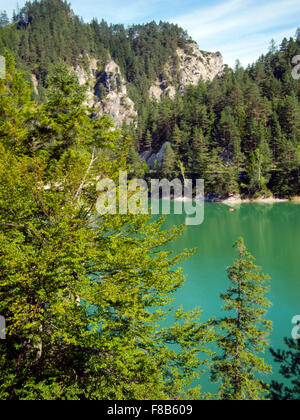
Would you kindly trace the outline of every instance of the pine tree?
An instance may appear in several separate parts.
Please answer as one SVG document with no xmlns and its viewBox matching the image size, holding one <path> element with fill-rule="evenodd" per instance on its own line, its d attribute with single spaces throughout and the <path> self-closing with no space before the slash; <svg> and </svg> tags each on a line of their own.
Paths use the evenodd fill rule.
<svg viewBox="0 0 300 420">
<path fill-rule="evenodd" d="M 175 124 L 172 135 L 172 142 L 175 153 L 177 154 L 179 153 L 182 140 L 182 135 L 181 131 L 178 126 L 179 125 Z"/>
<path fill-rule="evenodd" d="M 281 125 L 288 139 L 293 141 L 295 143 L 300 141 L 300 116 L 299 105 L 298 100 L 294 94 L 290 96 L 287 96 L 284 102 L 282 103 L 280 117 L 281 115 Z"/>
<path fill-rule="evenodd" d="M 277 113 L 273 112 L 271 122 L 271 136 L 272 134 L 271 142 L 271 146 L 274 157 L 277 160 L 281 147 L 282 141 L 282 132 Z"/>
<path fill-rule="evenodd" d="M 272 164 L 272 154 L 268 142 L 266 141 L 265 130 L 262 124 L 259 124 L 259 130 L 257 135 L 258 141 L 258 146 L 256 150 L 250 153 L 250 158 L 248 162 L 249 189 L 251 195 L 269 194 L 268 190 L 267 185 L 270 179 L 270 171 Z"/>
<path fill-rule="evenodd" d="M 4 27 L 8 25 L 9 23 L 9 19 L 6 11 L 2 11 L 1 13 L 0 11 L 0 27 Z"/>
<path fill-rule="evenodd" d="M 279 196 L 290 198 L 300 193 L 300 162 L 299 147 L 296 147 L 292 141 L 288 141 L 285 136 L 283 136 L 281 145 L 277 160 L 277 167 L 271 181 L 273 192 Z"/>
<path fill-rule="evenodd" d="M 221 335 L 218 341 L 219 354 L 214 358 L 212 369 L 212 379 L 220 383 L 218 398 L 228 400 L 257 400 L 264 399 L 268 387 L 261 379 L 257 379 L 256 374 L 268 374 L 272 370 L 257 353 L 263 353 L 268 343 L 267 338 L 272 328 L 272 323 L 264 318 L 270 303 L 264 296 L 269 290 L 265 283 L 269 278 L 259 272 L 259 268 L 253 262 L 254 258 L 248 252 L 241 237 L 233 246 L 238 249 L 239 257 L 227 271 L 229 279 L 232 284 L 227 293 L 221 296 L 225 303 L 223 310 L 230 314 L 216 323 L 220 327 Z"/>
<path fill-rule="evenodd" d="M 128 164 L 131 169 L 132 173 L 133 176 L 139 179 L 144 179 L 145 175 L 145 168 L 141 160 L 140 156 L 133 145 L 132 145 L 129 150 L 128 156 L 127 159 Z"/>
<path fill-rule="evenodd" d="M 204 173 L 205 186 L 205 190 L 209 193 L 214 195 L 218 195 L 223 196 L 230 191 L 226 191 L 226 168 L 224 165 L 218 149 L 213 149 L 209 157 L 208 164 Z"/>
<path fill-rule="evenodd" d="M 144 148 L 146 152 L 147 151 L 151 150 L 152 144 L 152 135 L 150 131 L 148 129 L 146 133 Z"/>
<path fill-rule="evenodd" d="M 161 169 L 163 177 L 168 178 L 166 179 L 171 179 L 175 177 L 175 173 L 176 157 L 174 152 L 170 143 L 167 143 L 164 156 L 162 163 L 162 167 Z"/>
<path fill-rule="evenodd" d="M 224 148 L 225 148 L 227 160 L 233 160 L 237 165 L 239 167 L 243 160 L 241 150 L 241 139 L 231 110 L 229 107 L 226 107 L 224 111 L 222 111 L 221 116 L 219 127 L 220 133 L 220 140 Z"/>
<path fill-rule="evenodd" d="M 209 154 L 207 145 L 207 141 L 204 136 L 202 129 L 195 129 L 193 134 L 191 152 L 191 163 L 190 172 L 199 178 L 205 178 L 206 171 L 209 161 Z"/>
</svg>

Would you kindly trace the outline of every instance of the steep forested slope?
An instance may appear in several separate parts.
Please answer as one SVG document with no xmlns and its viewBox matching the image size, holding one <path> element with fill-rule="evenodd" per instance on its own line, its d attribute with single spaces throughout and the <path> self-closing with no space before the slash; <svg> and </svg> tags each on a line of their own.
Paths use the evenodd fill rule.
<svg viewBox="0 0 300 420">
<path fill-rule="evenodd" d="M 172 178 L 178 175 L 180 167 L 179 160 L 184 166 L 187 174 L 192 177 L 204 178 L 206 182 L 206 191 L 223 195 L 230 192 L 243 193 L 249 196 L 271 194 L 288 197 L 300 194 L 299 176 L 300 152 L 300 82 L 292 76 L 292 58 L 300 53 L 300 34 L 298 30 L 295 39 L 284 39 L 278 48 L 273 45 L 267 55 L 261 56 L 257 62 L 244 70 L 238 63 L 234 70 L 226 68 L 222 76 L 216 78 L 210 83 L 200 82 L 197 87 L 190 86 L 183 95 L 179 95 L 173 100 L 165 97 L 160 103 L 149 103 L 144 105 L 140 113 L 138 129 L 133 135 L 142 152 L 158 151 L 166 141 L 171 142 L 174 153 L 167 168 L 173 168 L 162 175 Z"/>
<path fill-rule="evenodd" d="M 13 52 L 22 67 L 36 74 L 36 76 L 44 81 L 51 65 L 59 60 L 63 60 L 74 67 L 77 63 L 86 64 L 88 56 L 96 56 L 99 61 L 100 67 L 104 65 L 110 55 L 119 65 L 128 82 L 133 83 L 135 87 L 141 91 L 152 81 L 161 75 L 165 63 L 178 47 L 185 47 L 190 41 L 187 33 L 177 26 L 162 22 L 158 25 L 154 22 L 144 25 L 136 25 L 127 29 L 122 25 L 109 25 L 104 21 L 98 22 L 95 18 L 91 23 L 87 24 L 74 14 L 67 3 L 61 0 L 44 0 L 40 1 L 28 2 L 23 9 L 14 15 L 12 25 L 4 24 L 0 31 L 0 52 L 6 46 Z"/>
<path fill-rule="evenodd" d="M 44 0 L 40 2 L 27 3 L 23 9 L 14 15 L 12 24 L 3 14 L 0 29 L 0 55 L 6 47 L 13 51 L 19 67 L 35 77 L 39 83 L 39 98 L 43 99 L 47 85 L 47 75 L 52 65 L 62 60 L 81 73 L 95 73 L 95 78 L 90 89 L 90 97 L 97 96 L 97 107 L 99 114 L 104 108 L 108 113 L 117 114 L 123 105 L 121 122 L 131 124 L 123 129 L 135 140 L 130 156 L 130 161 L 140 176 L 147 175 L 147 167 L 141 164 L 138 152 L 148 161 L 154 162 L 150 176 L 164 176 L 172 178 L 181 174 L 183 168 L 189 177 L 206 179 L 206 192 L 223 195 L 233 192 L 250 196 L 270 194 L 286 197 L 300 195 L 299 171 L 300 161 L 300 83 L 292 77 L 292 58 L 300 53 L 300 33 L 290 40 L 284 39 L 279 48 L 272 44 L 269 52 L 246 70 L 238 64 L 234 70 L 222 67 L 220 62 L 215 69 L 206 66 L 206 71 L 216 71 L 204 83 L 199 75 L 188 88 L 189 77 L 183 90 L 179 80 L 186 77 L 179 72 L 183 62 L 194 60 L 199 63 L 207 56 L 207 62 L 211 61 L 209 54 L 195 50 L 195 44 L 184 30 L 175 25 L 167 23 L 136 25 L 127 29 L 122 25 L 108 25 L 105 21 L 98 22 L 95 18 L 89 25 L 74 15 L 67 3 L 60 0 Z M 163 167 L 168 168 L 167 172 L 162 170 L 153 157 L 153 153 L 159 151 L 163 146 L 168 150 Z M 108 94 L 114 97 L 114 103 L 106 104 Z M 114 68 L 115 72 L 108 72 L 106 68 Z M 215 54 L 213 58 L 219 61 L 219 55 Z M 91 59 L 96 61 L 92 70 Z M 89 77 L 83 75 L 83 82 Z M 151 91 L 156 94 L 151 98 Z M 171 144 L 166 148 L 166 142 Z"/>
</svg>

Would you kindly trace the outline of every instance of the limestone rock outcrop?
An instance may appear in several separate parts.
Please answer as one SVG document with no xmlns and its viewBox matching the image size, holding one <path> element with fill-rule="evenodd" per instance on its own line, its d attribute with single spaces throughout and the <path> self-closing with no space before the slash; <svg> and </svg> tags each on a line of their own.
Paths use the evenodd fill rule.
<svg viewBox="0 0 300 420">
<path fill-rule="evenodd" d="M 98 59 L 94 57 L 88 57 L 88 62 L 86 66 L 80 65 L 75 66 L 71 69 L 76 73 L 79 84 L 87 86 L 87 99 L 85 105 L 95 109 L 95 113 L 99 116 L 105 114 L 110 115 L 117 126 L 121 126 L 124 122 L 128 124 L 133 123 L 135 124 L 138 116 L 135 105 L 129 95 L 126 81 L 119 66 L 114 60 L 110 59 L 103 68 L 99 70 Z M 200 80 L 210 81 L 222 73 L 224 68 L 221 53 L 211 53 L 200 51 L 196 43 L 192 42 L 184 49 L 178 48 L 176 52 L 176 57 L 169 60 L 164 69 L 164 74 L 160 79 L 155 81 L 151 87 L 149 93 L 150 98 L 160 101 L 162 94 L 174 98 L 178 92 L 182 95 L 188 85 L 197 85 Z M 31 77 L 33 87 L 36 94 L 38 94 L 39 82 L 36 76 L 32 74 Z"/>
<path fill-rule="evenodd" d="M 118 65 L 115 61 L 111 60 L 106 64 L 103 71 L 99 72 L 97 70 L 97 59 L 90 59 L 88 70 L 83 69 L 80 65 L 74 69 L 80 85 L 88 84 L 87 97 L 87 105 L 95 109 L 96 111 L 96 115 L 100 115 L 104 114 L 109 115 L 113 118 L 115 124 L 120 125 L 124 122 L 129 123 L 134 122 L 137 116 L 134 103 L 129 97 L 125 80 Z"/>
<path fill-rule="evenodd" d="M 137 116 L 134 102 L 129 97 L 125 79 L 121 73 L 120 67 L 111 59 L 106 65 L 103 73 L 101 76 L 100 82 L 104 88 L 106 92 L 102 98 L 96 90 L 97 95 L 100 100 L 96 107 L 105 114 L 111 115 L 118 126 L 124 122 L 129 123 L 133 122 Z"/>
<path fill-rule="evenodd" d="M 178 48 L 176 52 L 177 56 L 176 65 L 174 65 L 174 60 L 170 60 L 166 65 L 164 70 L 165 78 L 155 81 L 151 87 L 149 93 L 150 97 L 160 101 L 162 93 L 163 94 L 168 96 L 173 99 L 178 91 L 182 95 L 188 85 L 197 85 L 201 79 L 204 81 L 212 81 L 217 76 L 222 74 L 224 68 L 222 55 L 219 53 L 212 53 L 200 51 L 197 44 L 193 42 L 186 49 Z"/>
</svg>

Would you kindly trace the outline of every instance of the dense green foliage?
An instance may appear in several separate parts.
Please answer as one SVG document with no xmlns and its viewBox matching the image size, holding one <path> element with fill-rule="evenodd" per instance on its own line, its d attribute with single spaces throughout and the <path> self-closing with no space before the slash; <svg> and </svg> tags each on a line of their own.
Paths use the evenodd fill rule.
<svg viewBox="0 0 300 420">
<path fill-rule="evenodd" d="M 273 381 L 272 384 L 270 397 L 274 400 L 300 400 L 300 340 L 296 341 L 291 339 L 285 339 L 285 343 L 288 349 L 289 350 L 271 350 L 273 357 L 274 355 L 275 362 L 279 363 L 281 367 L 280 371 L 283 377 L 292 384 L 289 386 Z"/>
<path fill-rule="evenodd" d="M 96 210 L 97 197 L 97 177 L 118 180 L 119 170 L 126 169 L 126 152 L 128 140 L 113 128 L 108 117 L 96 119 L 89 118 L 90 111 L 83 106 L 84 92 L 67 66 L 59 65 L 47 82 L 49 87 L 47 102 L 41 106 L 32 102 L 30 89 L 14 66 L 11 56 L 6 55 L 7 69 L 6 79 L 0 81 L 0 312 L 7 322 L 6 340 L 0 344 L 0 399 L 149 399 L 199 398 L 199 390 L 190 386 L 192 381 L 199 376 L 205 358 L 198 355 L 207 352 L 206 346 L 214 337 L 210 323 L 199 323 L 199 309 L 189 313 L 177 310 L 173 324 L 168 328 L 162 328 L 161 323 L 167 316 L 174 292 L 183 284 L 184 278 L 180 268 L 174 268 L 189 252 L 176 256 L 162 250 L 162 246 L 179 234 L 182 229 L 176 227 L 168 232 L 161 231 L 161 221 L 150 222 L 148 215 L 99 215 Z"/>
<path fill-rule="evenodd" d="M 7 320 L 6 340 L 0 343 L 0 399 L 27 399 L 165 399 L 200 398 L 199 388 L 191 385 L 200 375 L 211 354 L 210 345 L 216 338 L 212 321 L 201 323 L 199 309 L 185 314 L 182 309 L 176 310 L 174 323 L 169 327 L 160 326 L 169 315 L 174 293 L 183 285 L 184 277 L 178 265 L 190 252 L 175 256 L 161 247 L 179 235 L 182 229 L 175 227 L 170 231 L 162 231 L 161 221 L 151 221 L 147 215 L 98 215 L 97 210 L 97 176 L 118 180 L 119 170 L 127 169 L 127 159 L 125 151 L 129 149 L 129 140 L 113 129 L 108 117 L 94 119 L 89 117 L 90 110 L 83 106 L 84 90 L 66 65 L 58 66 L 48 80 L 49 91 L 46 104 L 38 105 L 31 101 L 31 91 L 20 73 L 15 69 L 12 57 L 6 54 L 7 71 L 6 79 L 0 81 L 0 246 L 0 313 Z M 243 244 L 239 242 L 241 258 L 228 272 L 231 280 L 237 282 L 244 299 L 233 300 L 235 290 L 231 289 L 227 299 L 229 309 L 238 309 L 240 325 L 231 326 L 230 318 L 224 319 L 221 324 L 225 329 L 230 327 L 231 337 L 218 339 L 218 345 L 227 351 L 224 359 L 215 358 L 213 371 L 217 378 L 224 377 L 220 399 L 230 395 L 232 399 L 259 398 L 265 386 L 255 378 L 255 370 L 268 370 L 263 361 L 245 350 L 250 340 L 256 352 L 264 347 L 265 332 L 258 329 L 255 323 L 264 322 L 263 276 L 246 272 L 256 270 Z M 227 360 L 231 354 L 231 339 L 241 337 L 238 355 L 229 364 Z M 232 393 L 232 379 L 239 377 L 239 388 Z M 168 169 L 169 161 L 165 159 L 164 168 Z M 252 304 L 258 305 L 254 312 Z"/>
<path fill-rule="evenodd" d="M 239 259 L 235 261 L 233 266 L 227 269 L 228 276 L 232 284 L 227 293 L 221 296 L 225 303 L 223 310 L 229 313 L 226 317 L 217 322 L 222 334 L 218 341 L 219 351 L 213 362 L 212 371 L 212 379 L 220 383 L 218 398 L 225 400 L 263 400 L 268 388 L 261 379 L 257 379 L 256 372 L 260 375 L 270 373 L 271 367 L 265 364 L 264 359 L 258 356 L 258 352 L 263 354 L 268 343 L 267 338 L 272 328 L 272 323 L 264 318 L 271 303 L 264 297 L 269 289 L 265 284 L 268 277 L 258 272 L 260 268 L 254 265 L 253 258 L 246 249 L 243 239 L 239 239 L 235 245 L 239 253 Z"/>
<path fill-rule="evenodd" d="M 96 209 L 98 177 L 118 180 L 119 170 L 128 170 L 132 176 L 147 177 L 151 176 L 205 178 L 207 193 L 223 195 L 233 192 L 250 196 L 272 194 L 288 197 L 300 194 L 300 84 L 292 76 L 291 58 L 300 53 L 300 33 L 294 39 L 284 40 L 278 50 L 274 47 L 249 68 L 225 69 L 223 75 L 210 83 L 201 82 L 174 99 L 163 97 L 160 103 L 149 101 L 148 90 L 154 79 L 164 79 L 165 64 L 172 57 L 176 82 L 176 51 L 178 47 L 189 48 L 190 38 L 181 28 L 167 23 L 139 25 L 128 28 L 94 20 L 88 25 L 72 13 L 68 4 L 60 0 L 44 0 L 28 4 L 9 21 L 5 13 L 0 14 L 0 54 L 5 54 L 7 67 L 6 79 L 0 81 L 0 312 L 7 320 L 7 339 L 0 344 L 0 399 L 164 399 L 197 398 L 201 395 L 194 383 L 207 361 L 211 341 L 216 339 L 212 321 L 201 323 L 199 309 L 189 313 L 178 310 L 171 328 L 162 328 L 175 292 L 183 285 L 184 277 L 178 265 L 190 252 L 175 256 L 163 251 L 163 246 L 181 233 L 181 227 L 164 232 L 161 221 L 151 221 L 147 216 L 117 215 L 98 216 Z M 240 255 L 228 272 L 232 287 L 222 296 L 228 316 L 215 323 L 220 330 L 212 371 L 213 379 L 220 384 L 218 399 L 265 399 L 267 387 L 258 374 L 267 373 L 271 370 L 258 355 L 265 350 L 271 325 L 264 317 L 267 306 L 265 276 L 260 273 L 240 239 L 236 244 Z M 97 57 L 99 74 L 110 56 L 120 65 L 139 113 L 138 124 L 116 131 L 107 117 L 94 118 L 92 110 L 84 106 L 85 92 L 70 69 L 78 64 L 86 66 L 90 57 Z M 294 379 L 292 390 L 273 383 L 272 399 L 295 399 L 299 393 L 299 345 L 288 340 L 290 352 L 274 352 L 277 361 L 283 363 L 282 375 Z M 152 172 L 140 161 L 139 152 L 159 149 L 167 140 L 166 151 L 161 168 L 157 167 Z M 6 49 L 13 51 L 18 68 L 36 75 L 41 83 L 40 101 L 33 100 L 33 92 Z"/>
</svg>

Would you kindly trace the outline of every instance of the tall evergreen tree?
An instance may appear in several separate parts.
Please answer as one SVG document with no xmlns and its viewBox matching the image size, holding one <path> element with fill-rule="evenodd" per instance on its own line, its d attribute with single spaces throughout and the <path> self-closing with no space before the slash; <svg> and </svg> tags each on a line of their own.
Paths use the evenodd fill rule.
<svg viewBox="0 0 300 420">
<path fill-rule="evenodd" d="M 35 117 L 36 106 L 31 99 L 31 91 L 28 85 L 24 79 L 24 75 L 19 72 L 15 67 L 12 54 L 6 50 L 4 54 L 6 65 L 6 79 L 0 79 L 0 141 L 17 154 L 24 150 L 28 141 L 28 131 L 33 125 L 33 121 Z"/>
<path fill-rule="evenodd" d="M 9 19 L 6 11 L 1 11 L 0 14 L 0 27 L 4 27 L 8 25 L 9 23 Z"/>
<path fill-rule="evenodd" d="M 151 150 L 152 144 L 152 136 L 150 131 L 148 130 L 147 129 L 146 135 L 144 149 L 147 151 Z"/>
<path fill-rule="evenodd" d="M 262 379 L 258 379 L 256 374 L 261 375 L 271 373 L 271 369 L 258 354 L 264 352 L 268 343 L 267 338 L 272 328 L 272 323 L 264 318 L 270 303 L 265 297 L 269 289 L 265 284 L 269 278 L 259 272 L 259 268 L 253 263 L 254 259 L 246 249 L 243 239 L 239 238 L 234 246 L 238 251 L 239 257 L 227 271 L 231 286 L 227 292 L 221 296 L 225 303 L 223 310 L 230 313 L 217 322 L 221 332 L 218 342 L 219 353 L 214 359 L 212 370 L 212 379 L 220 384 L 218 398 L 228 400 L 259 400 L 265 398 L 268 387 Z"/>
<path fill-rule="evenodd" d="M 180 150 L 182 139 L 182 135 L 181 131 L 178 126 L 179 125 L 175 124 L 172 135 L 172 142 L 174 151 L 178 154 Z"/>
<path fill-rule="evenodd" d="M 161 172 L 162 172 L 162 176 L 168 179 L 170 179 L 174 178 L 175 174 L 176 161 L 176 157 L 174 152 L 170 143 L 167 143 L 165 150 L 164 159 L 163 157 Z"/>
</svg>

